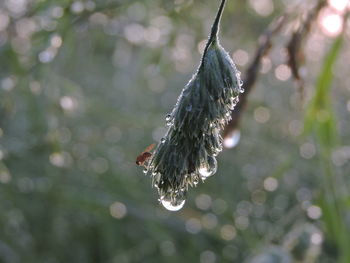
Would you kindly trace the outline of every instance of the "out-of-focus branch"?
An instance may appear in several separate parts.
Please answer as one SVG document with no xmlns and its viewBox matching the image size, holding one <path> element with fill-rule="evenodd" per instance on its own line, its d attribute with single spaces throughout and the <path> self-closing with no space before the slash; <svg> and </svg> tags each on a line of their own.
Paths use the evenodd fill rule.
<svg viewBox="0 0 350 263">
<path fill-rule="evenodd" d="M 287 15 L 285 14 L 276 19 L 270 24 L 265 32 L 260 36 L 259 40 L 259 44 L 253 60 L 248 68 L 244 77 L 244 82 L 242 88 L 246 91 L 240 96 L 240 100 L 236 107 L 231 116 L 232 118 L 225 128 L 223 136 L 224 138 L 230 136 L 237 128 L 242 114 L 245 107 L 247 103 L 247 99 L 250 93 L 253 88 L 258 76 L 259 71 L 262 59 L 269 51 L 272 45 L 272 37 L 282 29 L 285 24 L 287 20 Z"/>
<path fill-rule="evenodd" d="M 299 68 L 300 64 L 304 62 L 304 58 L 303 51 L 301 48 L 303 41 L 308 35 L 310 31 L 311 26 L 313 22 L 317 17 L 321 9 L 326 5 L 326 1 L 320 1 L 317 5 L 313 10 L 309 12 L 304 22 L 299 24 L 298 28 L 294 31 L 287 45 L 288 57 L 288 64 L 291 70 L 293 76 L 298 86 L 299 92 L 302 99 L 303 97 L 304 85 L 304 81 L 299 73 Z"/>
<path fill-rule="evenodd" d="M 223 136 L 225 138 L 230 137 L 238 128 L 241 116 L 247 103 L 247 99 L 258 77 L 259 70 L 261 63 L 263 57 L 268 54 L 272 46 L 272 37 L 279 33 L 287 21 L 288 13 L 286 13 L 275 20 L 269 25 L 267 29 L 260 37 L 258 46 L 253 60 L 247 70 L 244 76 L 244 82 L 243 87 L 245 91 L 240 97 L 240 101 L 232 113 L 232 119 L 225 128 Z M 298 85 L 300 94 L 303 93 L 304 82 L 299 73 L 299 67 L 303 60 L 303 53 L 301 49 L 303 41 L 306 39 L 310 32 L 311 27 L 313 23 L 318 16 L 323 7 L 327 5 L 327 0 L 319 0 L 317 4 L 308 14 L 298 27 L 291 35 L 291 37 L 286 46 L 288 53 L 288 60 L 287 62 L 291 70 L 292 74 Z"/>
</svg>

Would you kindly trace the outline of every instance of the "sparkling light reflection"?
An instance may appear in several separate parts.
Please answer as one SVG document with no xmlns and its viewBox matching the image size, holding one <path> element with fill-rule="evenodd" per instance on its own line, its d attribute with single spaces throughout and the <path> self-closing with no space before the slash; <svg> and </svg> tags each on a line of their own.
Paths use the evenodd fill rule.
<svg viewBox="0 0 350 263">
<path fill-rule="evenodd" d="M 322 31 L 325 35 L 330 37 L 334 37 L 338 36 L 341 32 L 342 31 L 343 23 L 342 17 L 340 14 L 329 8 L 325 8 L 327 9 L 322 10 L 318 18 L 318 22 L 320 27 Z"/>
</svg>

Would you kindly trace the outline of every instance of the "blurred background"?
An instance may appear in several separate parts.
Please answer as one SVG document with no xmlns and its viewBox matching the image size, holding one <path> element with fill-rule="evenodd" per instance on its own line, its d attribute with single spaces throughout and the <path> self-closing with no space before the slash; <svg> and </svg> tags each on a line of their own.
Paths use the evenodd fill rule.
<svg viewBox="0 0 350 263">
<path fill-rule="evenodd" d="M 320 1 L 282 0 L 228 0 L 222 22 L 221 43 L 232 56 L 243 76 L 252 61 L 259 43 L 258 39 L 274 18 L 288 12 L 289 17 L 281 31 L 274 36 L 272 50 L 261 61 L 259 76 L 233 137 L 225 137 L 225 149 L 218 157 L 218 172 L 204 183 L 189 191 L 185 207 L 178 212 L 169 212 L 160 205 L 150 180 L 135 163 L 136 158 L 149 144 L 157 142 L 166 133 L 165 117 L 172 109 L 182 89 L 197 68 L 219 1 L 187 0 L 101 0 L 97 1 L 47 0 L 0 0 L 0 262 L 8 263 L 104 262 L 116 263 L 141 262 L 251 262 L 255 263 L 292 262 L 334 262 L 349 263 L 350 209 L 349 179 L 350 169 L 350 140 L 349 31 L 345 30 L 348 0 L 325 1 L 302 44 L 300 74 L 305 81 L 303 100 L 293 79 L 286 48 L 291 35 Z M 304 125 L 311 128 L 305 134 Z"/>
</svg>

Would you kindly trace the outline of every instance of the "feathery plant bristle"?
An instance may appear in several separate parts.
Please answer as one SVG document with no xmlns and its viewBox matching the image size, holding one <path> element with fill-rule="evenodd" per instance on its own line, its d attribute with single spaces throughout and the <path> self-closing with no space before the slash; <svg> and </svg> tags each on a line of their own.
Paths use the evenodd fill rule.
<svg viewBox="0 0 350 263">
<path fill-rule="evenodd" d="M 162 204 L 169 210 L 175 211 L 181 209 L 185 202 L 185 196 L 188 189 L 195 186 L 200 182 L 213 175 L 217 169 L 217 162 L 215 158 L 222 149 L 222 138 L 219 132 L 231 118 L 231 112 L 239 100 L 238 95 L 243 92 L 240 74 L 229 55 L 219 43 L 218 38 L 219 24 L 226 0 L 223 0 L 216 16 L 199 68 L 192 78 L 182 91 L 172 112 L 166 116 L 166 122 L 169 128 L 165 136 L 158 145 L 148 166 L 148 171 L 151 175 L 153 185 L 157 188 Z"/>
</svg>

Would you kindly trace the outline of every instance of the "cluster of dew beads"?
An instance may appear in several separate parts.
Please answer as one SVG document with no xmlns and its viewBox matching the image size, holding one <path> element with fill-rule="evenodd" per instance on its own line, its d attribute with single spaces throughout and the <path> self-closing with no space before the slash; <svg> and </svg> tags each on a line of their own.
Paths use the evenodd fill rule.
<svg viewBox="0 0 350 263">
<path fill-rule="evenodd" d="M 236 73 L 236 77 L 239 83 L 238 83 L 240 88 L 239 92 L 242 93 L 244 93 L 245 90 L 242 88 L 244 87 L 242 87 L 244 83 L 242 79 L 241 78 L 241 72 L 239 71 Z"/>
</svg>

